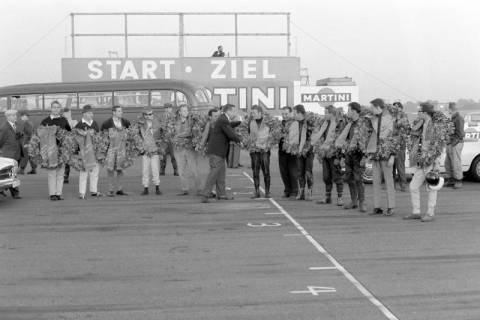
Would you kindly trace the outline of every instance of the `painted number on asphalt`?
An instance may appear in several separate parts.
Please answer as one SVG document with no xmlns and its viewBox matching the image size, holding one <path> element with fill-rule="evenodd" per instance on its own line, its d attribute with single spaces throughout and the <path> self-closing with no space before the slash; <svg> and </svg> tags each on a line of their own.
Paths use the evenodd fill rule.
<svg viewBox="0 0 480 320">
<path fill-rule="evenodd" d="M 259 223 L 261 224 L 248 223 L 247 226 L 252 227 L 278 227 L 282 225 L 279 223 Z"/>
<path fill-rule="evenodd" d="M 323 287 L 311 286 L 307 286 L 307 289 L 309 290 L 295 291 L 290 291 L 290 293 L 294 294 L 309 293 L 315 296 L 318 296 L 320 292 L 321 293 L 331 293 L 336 292 L 336 289 L 332 287 Z"/>
</svg>

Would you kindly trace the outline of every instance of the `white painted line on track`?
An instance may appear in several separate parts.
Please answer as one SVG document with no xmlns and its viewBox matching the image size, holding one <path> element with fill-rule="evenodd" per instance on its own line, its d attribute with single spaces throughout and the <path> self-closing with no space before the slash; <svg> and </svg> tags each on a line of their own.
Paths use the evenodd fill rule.
<svg viewBox="0 0 480 320">
<path fill-rule="evenodd" d="M 266 215 L 285 215 L 281 212 L 266 212 L 268 213 L 263 213 Z"/>
<path fill-rule="evenodd" d="M 384 305 L 362 284 L 347 270 L 310 235 L 289 213 L 272 198 L 269 198 L 270 202 L 280 210 L 286 217 L 307 239 L 310 243 L 332 263 L 354 286 L 375 306 L 385 315 L 387 319 L 392 320 L 400 320 Z M 245 172 L 242 173 L 253 183 L 253 179 Z M 264 188 L 260 187 L 261 192 L 264 192 Z"/>
<path fill-rule="evenodd" d="M 310 267 L 309 270 L 337 270 L 337 267 Z"/>
</svg>

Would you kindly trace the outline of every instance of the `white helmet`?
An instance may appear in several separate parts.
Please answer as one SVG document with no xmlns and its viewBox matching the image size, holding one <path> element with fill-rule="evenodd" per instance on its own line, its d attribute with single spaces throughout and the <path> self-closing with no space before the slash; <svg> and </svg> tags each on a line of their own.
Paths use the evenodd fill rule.
<svg viewBox="0 0 480 320">
<path fill-rule="evenodd" d="M 427 191 L 437 191 L 439 190 L 443 187 L 444 183 L 444 178 L 440 176 L 440 174 L 436 171 L 430 171 L 425 174 L 425 178 Z"/>
</svg>

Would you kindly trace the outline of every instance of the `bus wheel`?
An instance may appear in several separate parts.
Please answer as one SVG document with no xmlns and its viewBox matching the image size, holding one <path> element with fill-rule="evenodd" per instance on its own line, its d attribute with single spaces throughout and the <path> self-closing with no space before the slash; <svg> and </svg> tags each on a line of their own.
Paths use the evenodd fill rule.
<svg viewBox="0 0 480 320">
<path fill-rule="evenodd" d="M 472 162 L 469 172 L 470 176 L 476 181 L 480 181 L 480 156 L 477 156 Z"/>
</svg>

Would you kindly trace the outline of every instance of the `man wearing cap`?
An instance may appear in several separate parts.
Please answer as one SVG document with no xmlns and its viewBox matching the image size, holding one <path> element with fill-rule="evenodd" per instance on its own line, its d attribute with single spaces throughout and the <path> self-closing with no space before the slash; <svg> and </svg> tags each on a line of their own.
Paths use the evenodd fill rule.
<svg viewBox="0 0 480 320">
<path fill-rule="evenodd" d="M 155 188 L 155 195 L 161 195 L 162 193 L 159 186 L 160 185 L 159 166 L 159 150 L 156 141 L 160 139 L 160 124 L 154 117 L 153 109 L 147 106 L 143 108 L 142 118 L 139 121 L 139 132 L 143 141 L 142 172 L 142 182 L 144 189 L 141 195 L 149 195 L 149 189 L 150 176 Z"/>
<path fill-rule="evenodd" d="M 19 174 L 24 174 L 27 164 L 30 163 L 31 170 L 26 174 L 36 174 L 37 165 L 30 157 L 27 150 L 26 146 L 30 143 L 34 130 L 33 125 L 29 119 L 29 116 L 27 111 L 24 110 L 19 112 L 21 122 L 20 120 L 18 127 L 18 131 L 22 132 L 23 136 L 23 141 L 22 145 L 23 151 L 23 156 L 20 161 L 19 166 L 20 167 Z"/>
<path fill-rule="evenodd" d="M 167 156 L 170 156 L 171 163 L 174 171 L 174 176 L 178 176 L 178 169 L 176 160 L 175 155 L 173 142 L 172 141 L 168 141 L 167 146 L 165 153 L 160 161 L 160 174 L 161 176 L 165 175 L 165 170 L 167 162 Z M 166 103 L 164 106 L 165 110 L 162 119 L 163 128 L 165 125 L 170 119 L 175 118 L 175 116 L 173 110 L 173 105 L 170 103 Z"/>
<path fill-rule="evenodd" d="M 48 176 L 49 192 L 51 201 L 63 200 L 62 195 L 63 191 L 63 187 L 65 167 L 63 163 L 54 168 L 47 168 Z M 50 106 L 51 108 L 51 114 L 47 117 L 41 121 L 41 126 L 55 126 L 59 128 L 67 131 L 71 131 L 71 128 L 69 124 L 67 119 L 61 115 L 62 108 L 61 104 L 57 101 L 53 101 Z M 61 145 L 58 139 L 56 142 L 57 146 Z"/>
<path fill-rule="evenodd" d="M 127 196 L 128 194 L 124 192 L 121 181 L 123 176 L 123 168 L 119 165 L 119 161 L 124 160 L 126 151 L 121 149 L 125 147 L 122 132 L 130 127 L 130 122 L 126 119 L 122 117 L 123 113 L 121 106 L 115 104 L 112 108 L 112 117 L 106 120 L 101 127 L 101 131 L 109 133 L 110 142 L 109 149 L 107 152 L 107 156 L 109 164 L 107 166 L 107 173 L 109 188 L 107 196 L 112 197 L 116 195 Z M 115 193 L 115 181 L 117 190 Z M 115 171 L 116 173 L 116 180 L 115 177 Z"/>
<path fill-rule="evenodd" d="M 99 170 L 99 166 L 95 158 L 95 154 L 93 152 L 93 157 L 90 157 L 92 163 L 84 170 L 79 171 L 79 199 L 85 199 L 86 190 L 87 182 L 88 177 L 90 177 L 90 195 L 93 197 L 99 197 L 104 196 L 97 190 L 98 184 Z M 81 121 L 76 124 L 75 128 L 82 131 L 82 133 L 85 133 L 84 143 L 88 148 L 83 154 L 87 157 L 87 153 L 93 151 L 93 147 L 91 143 L 91 137 L 92 133 L 99 133 L 99 127 L 97 123 L 93 118 L 93 111 L 91 105 L 85 105 L 82 109 L 82 117 Z M 83 159 L 85 164 L 87 159 Z"/>
<path fill-rule="evenodd" d="M 446 150 L 445 166 L 447 182 L 446 186 L 458 189 L 462 187 L 463 174 L 461 157 L 463 148 L 463 140 L 465 135 L 464 130 L 464 119 L 458 111 L 456 103 L 452 102 L 449 105 L 449 112 L 451 115 L 451 120 L 454 126 L 454 130 L 450 137 Z"/>
<path fill-rule="evenodd" d="M 17 110 L 6 110 L 5 115 L 6 121 L 0 129 L 0 148 L 2 157 L 9 158 L 17 161 L 17 162 L 21 159 L 23 150 L 22 147 L 23 134 L 17 130 Z M 13 199 L 22 199 L 19 195 L 19 188 L 11 186 L 10 190 Z"/>
<path fill-rule="evenodd" d="M 408 119 L 403 111 L 395 109 L 391 106 L 387 106 L 382 99 L 377 98 L 371 101 L 371 113 L 370 117 L 371 127 L 371 132 L 367 147 L 367 153 L 372 161 L 373 169 L 374 210 L 371 215 L 381 215 L 390 216 L 394 214 L 395 202 L 395 191 L 393 179 L 393 166 L 397 147 L 400 143 L 401 135 L 409 134 L 409 128 Z M 381 198 L 382 186 L 381 188 L 382 174 L 384 178 L 387 190 L 387 210 L 384 212 L 381 207 Z"/>
<path fill-rule="evenodd" d="M 417 119 L 413 122 L 411 135 L 412 139 L 411 149 L 409 151 L 412 164 L 416 168 L 410 184 L 410 189 L 412 208 L 412 213 L 402 218 L 406 220 L 419 219 L 423 222 L 428 222 L 433 221 L 437 197 L 437 190 L 441 188 L 441 184 L 437 187 L 427 186 L 428 196 L 428 203 L 426 215 L 421 215 L 420 198 L 420 188 L 424 183 L 427 175 L 431 170 L 438 173 L 440 164 L 439 159 L 444 149 L 449 134 L 448 129 L 449 124 L 447 117 L 440 112 L 434 110 L 434 106 L 429 103 L 423 103 Z"/>
</svg>

